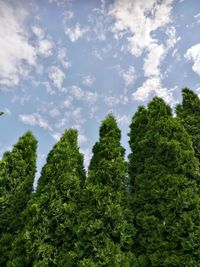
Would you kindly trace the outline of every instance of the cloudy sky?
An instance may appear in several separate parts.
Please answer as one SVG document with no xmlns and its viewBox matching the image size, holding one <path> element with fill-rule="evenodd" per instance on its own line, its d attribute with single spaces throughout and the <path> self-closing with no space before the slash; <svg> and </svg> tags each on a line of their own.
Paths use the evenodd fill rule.
<svg viewBox="0 0 200 267">
<path fill-rule="evenodd" d="M 101 121 L 110 111 L 115 115 L 123 134 L 122 143 L 128 151 L 127 134 L 131 118 L 139 105 L 146 105 L 151 98 L 156 95 L 164 98 L 173 107 L 181 98 L 181 88 L 187 86 L 200 94 L 200 0 L 194 0 L 83 0 L 4 0 L 0 0 L 0 111 L 5 111 L 6 115 L 1 117 L 0 130 L 0 156 L 5 150 L 9 150 L 19 137 L 29 129 L 34 133 L 38 140 L 38 171 L 45 161 L 47 153 L 66 128 L 73 127 L 79 129 L 79 144 L 85 155 L 86 165 L 91 155 L 91 148 L 98 137 L 98 129 Z"/>
</svg>

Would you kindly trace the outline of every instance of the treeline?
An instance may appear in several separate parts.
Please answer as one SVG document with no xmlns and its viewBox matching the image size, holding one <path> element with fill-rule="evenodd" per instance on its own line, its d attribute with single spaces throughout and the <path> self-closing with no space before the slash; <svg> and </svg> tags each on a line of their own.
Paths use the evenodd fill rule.
<svg viewBox="0 0 200 267">
<path fill-rule="evenodd" d="M 140 106 L 132 119 L 129 135 L 129 143 L 131 150 L 126 163 L 124 148 L 120 145 L 121 133 L 113 115 L 108 115 L 101 125 L 99 132 L 99 139 L 93 147 L 93 155 L 87 173 L 84 168 L 83 157 L 77 144 L 77 131 L 72 129 L 66 130 L 60 140 L 49 153 L 46 163 L 42 169 L 38 183 L 37 190 L 33 192 L 33 185 L 36 168 L 36 156 L 37 142 L 32 133 L 28 132 L 21 137 L 11 152 L 5 152 L 0 163 L 0 267 L 129 267 L 200 267 L 200 174 L 199 170 L 200 152 L 200 100 L 197 95 L 185 87 L 182 102 L 176 109 L 176 116 L 172 113 L 172 109 L 161 99 L 156 96 L 146 107 Z"/>
</svg>

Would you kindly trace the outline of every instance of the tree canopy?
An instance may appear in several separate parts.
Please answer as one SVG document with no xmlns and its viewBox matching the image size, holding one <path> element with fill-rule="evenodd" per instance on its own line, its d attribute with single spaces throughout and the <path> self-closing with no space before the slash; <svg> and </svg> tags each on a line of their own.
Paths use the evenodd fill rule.
<svg viewBox="0 0 200 267">
<path fill-rule="evenodd" d="M 147 109 L 143 108 L 138 110 L 132 121 L 130 135 L 130 144 L 132 152 L 129 156 L 130 160 L 129 164 L 134 166 L 135 173 L 130 172 L 130 180 L 132 180 L 133 213 L 135 214 L 135 225 L 137 232 L 135 240 L 135 252 L 138 257 L 139 262 L 142 262 L 142 266 L 156 266 L 160 267 L 175 266 L 200 266 L 200 252 L 198 242 L 200 235 L 199 190 L 196 182 L 197 176 L 199 179 L 198 165 L 191 142 L 190 138 L 180 121 L 172 116 L 172 112 L 170 107 L 166 105 L 162 99 L 156 97 L 149 104 Z M 147 122 L 143 135 L 133 126 L 141 124 L 138 129 L 144 129 L 144 121 Z M 141 157 L 136 157 L 132 155 L 137 151 Z"/>
<path fill-rule="evenodd" d="M 11 245 L 13 241 L 17 235 L 23 228 L 24 224 L 24 220 L 23 213 L 31 196 L 36 169 L 36 154 L 37 142 L 35 138 L 31 132 L 27 132 L 26 134 L 19 138 L 19 140 L 13 148 L 12 152 L 5 152 L 1 161 L 0 180 L 0 266 L 5 266 L 11 249 Z"/>
</svg>

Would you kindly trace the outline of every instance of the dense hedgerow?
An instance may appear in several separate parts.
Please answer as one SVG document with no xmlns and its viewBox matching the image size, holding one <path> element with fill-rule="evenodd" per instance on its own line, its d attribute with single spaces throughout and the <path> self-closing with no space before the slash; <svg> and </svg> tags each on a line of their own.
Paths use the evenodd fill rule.
<svg viewBox="0 0 200 267">
<path fill-rule="evenodd" d="M 183 88 L 183 102 L 176 107 L 177 117 L 172 114 L 172 110 L 162 99 L 155 97 L 146 107 L 140 106 L 132 119 L 129 136 L 129 143 L 131 151 L 126 162 L 124 149 L 121 145 L 121 132 L 113 115 L 108 115 L 101 125 L 99 132 L 99 139 L 93 147 L 93 155 L 86 175 L 83 162 L 83 156 L 79 151 L 77 140 L 78 135 L 77 131 L 72 129 L 66 130 L 61 138 L 48 155 L 46 163 L 41 172 L 36 192 L 32 192 L 36 166 L 36 154 L 37 142 L 32 133 L 28 132 L 21 137 L 11 152 L 5 152 L 0 163 L 0 267 L 173 267 L 200 267 L 200 195 L 199 188 L 200 174 L 199 170 L 200 148 L 200 98 L 188 88 Z"/>
<path fill-rule="evenodd" d="M 195 156 L 190 137 L 178 119 L 173 117 L 170 107 L 166 105 L 162 99 L 155 98 L 149 104 L 147 108 L 140 108 L 133 118 L 131 126 L 130 137 L 130 144 L 132 152 L 130 155 L 129 170 L 132 189 L 132 209 L 135 219 L 134 223 L 137 231 L 135 239 L 135 252 L 142 266 L 155 266 L 159 267 L 178 266 L 183 267 L 200 266 L 200 250 L 199 246 L 200 234 L 200 201 L 198 184 L 195 182 L 199 177 L 198 163 Z"/>
<path fill-rule="evenodd" d="M 0 266 L 6 266 L 11 250 L 12 243 L 18 234 L 23 229 L 24 225 L 24 217 L 23 213 L 31 196 L 35 174 L 36 168 L 36 154 L 37 142 L 35 138 L 31 132 L 27 132 L 24 136 L 22 136 L 14 147 L 12 151 L 4 153 L 3 158 L 0 162 Z"/>
</svg>

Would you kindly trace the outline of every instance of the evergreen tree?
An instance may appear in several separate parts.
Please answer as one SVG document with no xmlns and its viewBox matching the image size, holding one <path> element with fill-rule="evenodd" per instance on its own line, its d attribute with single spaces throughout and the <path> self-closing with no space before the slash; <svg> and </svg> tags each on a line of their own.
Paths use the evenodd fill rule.
<svg viewBox="0 0 200 267">
<path fill-rule="evenodd" d="M 130 137 L 131 152 L 129 166 L 130 179 L 132 184 L 133 212 L 135 216 L 134 223 L 136 229 L 135 246 L 134 250 L 142 267 L 167 267 L 171 266 L 182 267 L 196 267 L 200 266 L 200 249 L 199 245 L 200 235 L 200 201 L 198 187 L 196 181 L 199 177 L 198 172 L 198 164 L 194 154 L 190 138 L 186 131 L 178 119 L 173 117 L 170 107 L 166 105 L 162 99 L 154 98 L 147 109 L 143 108 L 139 110 L 133 118 L 131 126 Z M 135 173 L 131 172 L 135 169 Z"/>
<path fill-rule="evenodd" d="M 5 267 L 8 260 L 9 255 L 13 241 L 17 235 L 22 229 L 24 225 L 23 211 L 26 209 L 27 203 L 30 198 L 33 187 L 33 183 L 36 169 L 36 152 L 37 142 L 32 133 L 28 132 L 23 136 L 22 136 L 14 147 L 12 151 L 4 153 L 3 158 L 0 165 L 0 266 Z"/>
<path fill-rule="evenodd" d="M 24 243 L 24 249 L 25 255 L 17 255 L 10 261 L 10 266 L 22 267 L 29 266 L 35 267 L 54 266 L 70 267 L 73 263 L 73 247 L 76 240 L 75 228 L 77 224 L 76 217 L 78 204 L 81 192 L 81 188 L 85 179 L 85 173 L 83 165 L 83 156 L 79 151 L 77 144 L 77 130 L 68 129 L 64 134 L 59 141 L 50 152 L 47 158 L 47 162 L 43 168 L 38 183 L 37 191 L 29 204 L 27 215 L 27 224 L 23 233 L 16 242 L 20 247 Z"/>
<path fill-rule="evenodd" d="M 182 99 L 182 104 L 177 105 L 176 110 L 177 115 L 181 120 L 186 129 L 190 136 L 191 136 L 196 156 L 200 163 L 200 99 L 197 94 L 196 94 L 187 88 L 184 88 L 182 91 L 183 101 Z"/>
<path fill-rule="evenodd" d="M 115 119 L 112 115 L 108 115 L 106 119 L 102 123 L 100 130 L 100 136 L 99 141 L 93 146 L 93 156 L 90 163 L 88 177 L 82 197 L 82 208 L 79 214 L 78 241 L 76 244 L 76 249 L 78 260 L 77 266 L 82 267 L 99 267 L 103 266 L 116 267 L 135 267 L 135 257 L 129 252 L 132 246 L 134 230 L 132 226 L 125 185 L 126 171 L 126 164 L 124 158 L 125 149 L 120 145 L 121 133 Z"/>
<path fill-rule="evenodd" d="M 132 133 L 128 135 L 130 139 L 129 144 L 131 149 L 133 153 L 132 153 L 128 156 L 129 162 L 128 168 L 129 178 L 131 177 L 130 181 L 130 183 L 132 189 L 134 185 L 134 181 L 133 177 L 134 177 L 143 170 L 143 164 L 145 157 L 145 155 L 141 153 L 140 148 L 141 148 L 140 141 L 142 141 L 147 130 L 147 126 L 148 120 L 147 115 L 147 111 L 144 106 L 139 106 L 138 109 L 133 118 L 130 126 L 131 132 Z"/>
</svg>

